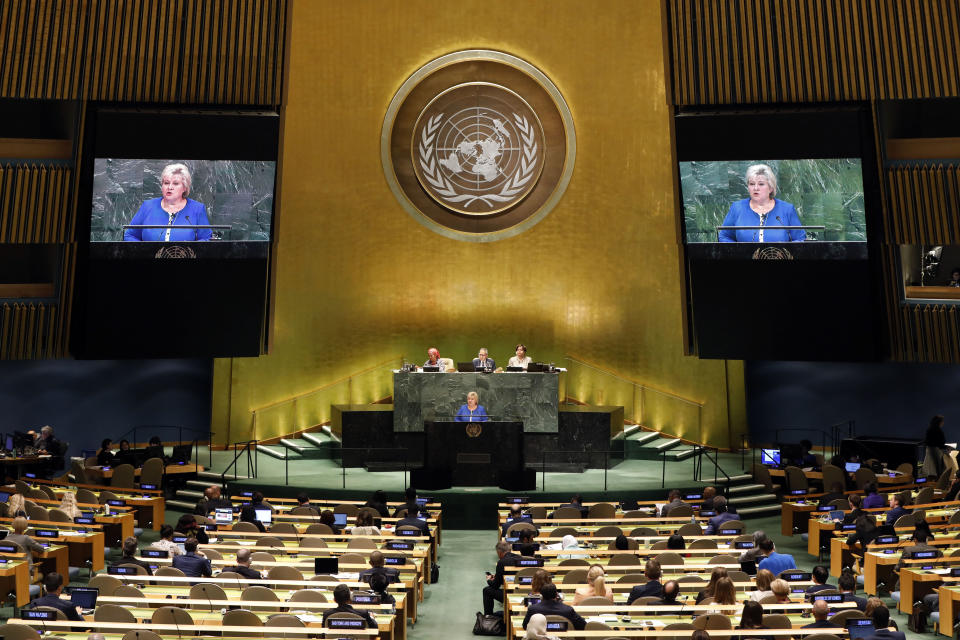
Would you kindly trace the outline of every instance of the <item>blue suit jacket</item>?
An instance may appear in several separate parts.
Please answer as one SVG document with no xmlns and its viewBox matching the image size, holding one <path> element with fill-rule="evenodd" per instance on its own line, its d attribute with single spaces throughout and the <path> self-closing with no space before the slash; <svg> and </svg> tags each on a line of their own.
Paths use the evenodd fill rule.
<svg viewBox="0 0 960 640">
<path fill-rule="evenodd" d="M 766 558 L 760 561 L 757 566 L 758 569 L 766 569 L 772 572 L 776 576 L 783 571 L 798 568 L 792 555 L 778 553 L 774 551 Z"/>
<path fill-rule="evenodd" d="M 489 420 L 485 409 L 482 405 L 478 405 L 475 411 L 471 412 L 465 403 L 460 408 L 457 413 L 455 419 L 458 422 L 484 422 Z"/>
<path fill-rule="evenodd" d="M 52 607 L 65 613 L 68 619 L 74 621 L 82 621 L 83 619 L 78 613 L 73 605 L 68 601 L 62 599 L 55 595 L 48 594 L 34 600 L 30 604 L 31 608 L 43 606 Z"/>
<path fill-rule="evenodd" d="M 188 553 L 176 556 L 172 560 L 172 566 L 182 571 L 187 577 L 211 577 L 212 573 L 210 560 L 196 555 L 192 553 Z"/>
<path fill-rule="evenodd" d="M 910 514 L 910 511 L 902 507 L 896 507 L 888 510 L 885 524 L 891 525 L 895 523 L 897 519 L 904 515 Z"/>
<path fill-rule="evenodd" d="M 740 521 L 740 515 L 733 513 L 725 512 L 711 518 L 710 519 L 704 533 L 706 535 L 714 535 L 719 531 L 723 523 L 733 520 Z"/>
<path fill-rule="evenodd" d="M 539 613 L 546 616 L 553 615 L 563 616 L 568 619 L 575 630 L 583 630 L 587 622 L 570 606 L 565 604 L 558 600 L 544 601 L 542 601 L 529 606 L 523 622 L 523 628 L 525 629 L 532 615 Z"/>
<path fill-rule="evenodd" d="M 775 198 L 775 207 L 766 215 L 764 223 L 764 243 L 805 241 L 807 233 L 803 230 L 783 230 L 776 227 L 789 226 L 799 226 L 803 224 L 799 217 L 795 208 L 792 204 Z M 760 224 L 760 216 L 749 207 L 749 198 L 733 202 L 723 222 L 723 226 L 755 226 Z M 759 229 L 748 230 L 722 230 L 718 232 L 720 242 L 759 242 Z"/>
<path fill-rule="evenodd" d="M 143 203 L 131 221 L 131 225 L 168 225 L 170 216 L 161 207 L 161 198 L 154 198 Z M 210 225 L 205 206 L 201 203 L 187 198 L 186 205 L 175 216 L 172 224 L 176 226 L 185 225 Z M 170 236 L 170 242 L 198 241 L 207 241 L 211 239 L 213 232 L 209 229 L 182 229 L 172 228 Z M 123 241 L 163 241 L 166 231 L 165 227 L 151 229 L 125 229 Z"/>
<path fill-rule="evenodd" d="M 496 364 L 494 359 L 488 357 L 486 361 L 486 366 L 488 370 L 496 370 Z M 475 369 L 481 368 L 481 363 L 479 358 L 474 358 L 472 362 Z"/>
<path fill-rule="evenodd" d="M 658 580 L 652 580 L 643 584 L 634 586 L 627 598 L 628 605 L 633 603 L 633 601 L 641 597 L 649 597 L 651 596 L 662 597 L 663 593 L 663 588 L 662 583 Z"/>
</svg>

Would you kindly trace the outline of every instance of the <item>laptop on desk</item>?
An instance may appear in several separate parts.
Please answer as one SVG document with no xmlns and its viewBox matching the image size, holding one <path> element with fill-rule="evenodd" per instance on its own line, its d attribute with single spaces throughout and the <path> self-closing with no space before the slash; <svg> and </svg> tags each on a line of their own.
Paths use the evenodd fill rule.
<svg viewBox="0 0 960 640">
<path fill-rule="evenodd" d="M 80 607 L 82 615 L 91 615 L 95 611 L 99 590 L 100 589 L 91 587 L 76 587 L 72 589 L 70 594 L 71 604 L 76 607 Z"/>
</svg>

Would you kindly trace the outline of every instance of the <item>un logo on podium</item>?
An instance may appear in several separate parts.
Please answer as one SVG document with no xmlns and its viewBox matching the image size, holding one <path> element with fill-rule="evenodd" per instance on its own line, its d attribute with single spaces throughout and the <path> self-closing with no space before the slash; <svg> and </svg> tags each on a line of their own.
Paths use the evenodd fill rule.
<svg viewBox="0 0 960 640">
<path fill-rule="evenodd" d="M 523 60 L 502 52 L 471 49 L 435 59 L 411 75 L 396 94 L 386 114 L 381 137 L 381 158 L 387 180 L 398 201 L 410 215 L 436 232 L 458 239 L 485 242 L 519 234 L 543 218 L 560 200 L 572 173 L 576 146 L 572 116 L 558 89 L 542 72 Z"/>
</svg>

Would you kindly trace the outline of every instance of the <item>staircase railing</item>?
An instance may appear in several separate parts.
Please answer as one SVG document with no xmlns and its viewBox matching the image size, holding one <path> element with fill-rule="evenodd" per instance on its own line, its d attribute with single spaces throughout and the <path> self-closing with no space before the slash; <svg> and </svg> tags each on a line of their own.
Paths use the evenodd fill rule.
<svg viewBox="0 0 960 640">
<path fill-rule="evenodd" d="M 693 474 L 693 481 L 703 481 L 703 462 L 702 458 L 706 456 L 708 460 L 713 461 L 715 468 L 714 483 L 717 483 L 721 474 L 726 478 L 727 486 L 730 484 L 730 477 L 720 466 L 718 460 L 719 448 L 705 445 L 693 444 Z M 662 472 L 662 488 L 665 488 L 666 468 L 668 460 L 667 455 L 671 451 L 667 450 L 661 450 Z M 676 462 L 683 462 L 683 460 L 672 460 Z M 715 453 L 712 456 L 711 451 Z"/>
<path fill-rule="evenodd" d="M 624 418 L 669 435 L 691 441 L 704 442 L 703 425 L 703 403 L 626 378 L 575 356 L 567 355 L 564 359 L 566 363 L 565 389 L 561 395 L 592 405 L 615 405 L 624 407 Z"/>
<path fill-rule="evenodd" d="M 257 439 L 232 443 L 235 454 L 234 458 L 221 474 L 221 484 L 225 484 L 227 475 L 232 468 L 238 467 L 238 461 L 246 452 L 247 456 L 247 477 L 253 478 L 257 477 L 258 456 L 256 447 L 258 443 Z M 238 479 L 238 473 L 234 469 L 234 480 Z"/>
<path fill-rule="evenodd" d="M 398 355 L 312 390 L 259 407 L 252 410 L 252 437 L 261 441 L 286 436 L 330 420 L 332 404 L 360 404 L 372 402 L 392 395 L 392 371 L 401 367 L 404 361 L 403 355 Z"/>
</svg>

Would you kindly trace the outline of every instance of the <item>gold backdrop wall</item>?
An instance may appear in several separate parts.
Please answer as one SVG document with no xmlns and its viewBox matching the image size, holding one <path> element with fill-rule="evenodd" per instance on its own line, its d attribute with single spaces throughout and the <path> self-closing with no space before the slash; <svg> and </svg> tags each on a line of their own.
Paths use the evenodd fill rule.
<svg viewBox="0 0 960 640">
<path fill-rule="evenodd" d="M 290 16 L 274 287 L 274 320 L 270 354 L 256 359 L 221 360 L 216 363 L 213 428 L 220 443 L 294 430 L 293 416 L 312 421 L 329 419 L 329 402 L 365 402 L 390 395 L 388 375 L 344 383 L 352 374 L 379 366 L 382 373 L 405 357 L 421 364 L 430 345 L 456 360 L 469 359 L 483 345 L 504 366 L 517 341 L 525 342 L 533 359 L 564 364 L 568 354 L 656 389 L 704 404 L 693 418 L 687 405 L 674 416 L 661 396 L 647 392 L 648 422 L 680 437 L 726 447 L 745 430 L 742 363 L 700 360 L 683 354 L 681 273 L 674 201 L 674 169 L 665 83 L 661 4 L 651 0 L 518 2 L 514 0 L 319 2 L 295 1 Z M 507 51 L 541 68 L 561 90 L 574 116 L 578 148 L 574 174 L 563 200 L 541 223 L 516 237 L 488 244 L 450 240 L 431 232 L 404 212 L 389 190 L 380 165 L 380 130 L 387 105 L 406 76 L 434 57 L 470 47 Z M 565 392 L 583 401 L 612 403 L 616 382 L 604 372 L 580 367 L 577 386 Z M 316 407 L 273 412 L 254 433 L 251 411 L 318 388 Z"/>
</svg>

